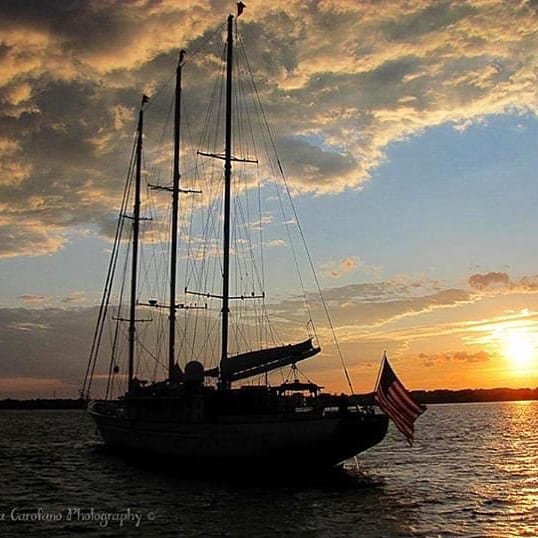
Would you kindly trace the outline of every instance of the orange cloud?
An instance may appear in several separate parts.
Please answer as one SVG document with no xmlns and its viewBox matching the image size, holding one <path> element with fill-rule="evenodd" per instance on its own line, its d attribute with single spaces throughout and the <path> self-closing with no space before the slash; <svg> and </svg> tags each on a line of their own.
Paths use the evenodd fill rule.
<svg viewBox="0 0 538 538">
<path fill-rule="evenodd" d="M 464 351 L 455 351 L 432 353 L 420 353 L 418 357 L 422 360 L 426 366 L 433 366 L 440 361 L 461 361 L 471 363 L 475 363 L 486 362 L 490 360 L 492 355 L 489 352 L 482 350 L 474 352 Z"/>
<path fill-rule="evenodd" d="M 266 105 L 293 193 L 329 194 L 362 187 L 385 159 L 388 145 L 447 122 L 459 128 L 481 121 L 486 115 L 536 109 L 537 57 L 527 52 L 538 48 L 536 12 L 533 2 L 508 3 L 500 0 L 457 2 L 414 1 L 408 2 L 357 2 L 350 0 L 326 0 L 315 3 L 252 0 L 238 23 L 250 45 L 249 53 L 262 100 Z M 27 220 L 52 230 L 48 245 L 53 252 L 62 241 L 51 236 L 73 226 L 107 223 L 111 198 L 117 197 L 119 181 L 127 165 L 133 124 L 133 112 L 142 90 L 153 86 L 155 95 L 165 91 L 181 45 L 189 48 L 185 94 L 195 115 L 203 116 L 202 101 L 213 81 L 210 72 L 220 55 L 222 24 L 229 8 L 215 2 L 88 2 L 24 5 L 19 2 L 4 3 L 0 9 L 0 29 L 4 49 L 0 59 L 0 140 L 9 140 L 8 152 L 0 152 L 0 199 L 9 200 L 8 227 Z M 46 191 L 54 202 L 28 211 L 31 201 Z M 213 56 L 205 61 L 193 53 L 206 44 Z M 163 103 L 152 105 L 156 120 L 167 115 Z M 0 236 L 10 236 L 7 228 Z"/>
</svg>

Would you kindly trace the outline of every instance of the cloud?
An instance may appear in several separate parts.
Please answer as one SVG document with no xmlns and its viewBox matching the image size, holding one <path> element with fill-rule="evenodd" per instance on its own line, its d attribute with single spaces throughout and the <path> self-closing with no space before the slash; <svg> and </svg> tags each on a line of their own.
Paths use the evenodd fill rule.
<svg viewBox="0 0 538 538">
<path fill-rule="evenodd" d="M 26 378 L 29 384 L 34 384 L 35 379 L 58 380 L 64 385 L 72 387 L 70 397 L 76 397 L 76 392 L 81 383 L 85 369 L 97 312 L 97 308 L 44 308 L 0 308 L 0 340 L 4 359 L 0 367 L 0 380 L 19 379 Z M 38 297 L 26 296 L 34 304 Z"/>
<path fill-rule="evenodd" d="M 494 288 L 499 289 L 508 288 L 510 284 L 510 279 L 508 273 L 498 272 L 488 272 L 490 273 L 479 274 L 481 273 L 474 274 L 469 277 L 469 284 L 471 288 L 481 291 Z"/>
<path fill-rule="evenodd" d="M 4 394 L 12 398 L 30 399 L 38 397 L 44 397 L 73 398 L 77 397 L 73 390 L 73 386 L 60 379 L 54 378 L 15 377 L 4 378 L 0 378 L 0 395 Z"/>
<path fill-rule="evenodd" d="M 431 367 L 440 362 L 463 362 L 472 364 L 481 363 L 485 363 L 491 360 L 493 356 L 490 352 L 482 350 L 474 352 L 462 351 L 455 351 L 432 353 L 419 353 L 418 358 L 424 361 L 425 366 Z"/>
<path fill-rule="evenodd" d="M 281 150 L 286 156 L 285 163 L 287 172 L 294 187 L 300 190 L 307 189 L 318 193 L 335 191 L 335 178 L 343 179 L 348 177 L 347 181 L 354 181 L 351 177 L 356 173 L 357 163 L 350 152 L 340 152 L 335 149 L 320 146 L 301 136 L 280 138 L 279 143 Z"/>
<path fill-rule="evenodd" d="M 364 378 L 364 390 L 370 390 L 377 363 L 384 350 L 389 350 L 390 356 L 412 365 L 444 366 L 457 365 L 497 367 L 499 356 L 495 350 L 502 338 L 502 330 L 522 330 L 534 332 L 537 321 L 537 308 L 531 309 L 526 294 L 512 294 L 513 303 L 505 303 L 511 296 L 473 294 L 466 290 L 442 288 L 437 281 L 400 277 L 393 280 L 328 288 L 324 293 L 341 350 L 351 371 Z M 98 311 L 97 307 L 84 307 L 86 297 L 80 293 L 74 292 L 64 297 L 27 294 L 21 297 L 25 308 L 0 308 L 0 344 L 4 360 L 0 361 L 0 387 L 5 387 L 6 395 L 26 397 L 48 395 L 55 390 L 68 397 L 76 397 L 84 374 Z M 310 296 L 310 312 L 323 353 L 317 361 L 305 362 L 303 369 L 330 390 L 344 385 L 333 339 L 318 297 Z M 304 300 L 297 298 L 266 303 L 267 314 L 272 320 L 271 327 L 284 343 L 304 337 Z M 96 386 L 98 390 L 106 377 L 110 353 L 106 342 L 102 361 L 98 362 Z M 505 314 L 493 318 L 481 316 L 492 300 L 504 304 Z M 422 382 L 433 388 L 444 384 L 437 375 L 422 373 Z M 151 368 L 146 372 L 143 357 L 139 364 L 143 376 L 151 380 L 155 372 L 155 358 L 149 361 Z M 215 327 L 217 312 L 208 311 L 209 327 Z M 527 308 L 521 309 L 517 297 L 523 297 Z M 147 336 L 151 336 L 150 324 L 145 324 Z M 162 326 L 155 323 L 156 332 Z M 126 357 L 119 353 L 120 361 Z M 202 354 L 207 358 L 207 350 Z"/>
<path fill-rule="evenodd" d="M 520 279 L 516 284 L 515 282 L 515 288 L 521 290 L 533 292 L 538 291 L 538 275 L 531 276 L 525 276 Z"/>
<path fill-rule="evenodd" d="M 41 304 L 45 303 L 48 299 L 46 296 L 30 294 L 24 294 L 19 297 L 19 298 L 23 303 L 30 304 Z"/>
<path fill-rule="evenodd" d="M 64 227 L 52 226 L 46 229 L 41 228 L 41 225 L 36 222 L 28 221 L 18 225 L 14 223 L 2 225 L 1 223 L 3 219 L 0 219 L 0 257 L 35 256 L 50 254 L 59 251 L 68 241 L 64 234 L 66 230 Z"/>
<path fill-rule="evenodd" d="M 481 292 L 533 292 L 538 291 L 538 275 L 524 276 L 518 280 L 512 280 L 510 276 L 504 272 L 489 272 L 487 273 L 477 273 L 470 276 L 468 281 L 471 288 L 476 291 Z"/>
<path fill-rule="evenodd" d="M 286 244 L 286 242 L 284 240 L 280 239 L 275 239 L 267 242 L 267 245 L 270 247 L 278 247 L 285 246 Z"/>
<path fill-rule="evenodd" d="M 322 267 L 324 274 L 334 279 L 338 279 L 345 273 L 351 273 L 355 271 L 358 267 L 364 265 L 359 258 L 355 256 L 349 256 L 337 263 L 331 262 L 326 264 Z"/>
<path fill-rule="evenodd" d="M 508 3 L 499 0 L 460 2 L 441 1 L 383 2 L 328 0 L 316 3 L 251 1 L 238 24 L 249 47 L 250 63 L 294 194 L 329 194 L 362 188 L 385 158 L 388 145 L 447 122 L 462 130 L 490 115 L 518 111 L 536 112 L 535 93 L 538 59 L 528 52 L 538 48 L 538 37 L 535 6 L 530 2 Z M 153 125 L 165 123 L 169 109 L 165 100 L 180 45 L 189 48 L 184 94 L 193 117 L 204 117 L 204 102 L 213 88 L 214 69 L 222 50 L 222 25 L 228 7 L 218 0 L 207 2 L 64 2 L 52 0 L 48 2 L 4 2 L 0 7 L 0 211 L 0 241 L 3 256 L 29 255 L 27 236 L 40 245 L 36 253 L 54 252 L 65 244 L 64 235 L 79 225 L 107 230 L 112 206 L 116 208 L 129 158 L 139 94 L 150 89 L 155 97 L 148 108 L 148 142 L 157 144 L 161 133 Z M 203 45 L 213 54 L 207 60 L 193 54 Z M 22 222 L 27 223 L 24 234 L 15 231 Z"/>
<path fill-rule="evenodd" d="M 416 287 L 416 281 L 405 282 L 401 280 L 395 281 L 382 281 L 366 284 L 352 284 L 323 290 L 324 299 L 331 313 L 331 319 L 337 329 L 338 338 L 344 340 L 349 338 L 355 341 L 371 331 L 386 324 L 437 310 L 452 308 L 473 301 L 472 297 L 467 290 L 453 289 L 437 289 L 437 283 L 423 282 L 420 288 Z M 279 320 L 303 319 L 304 301 L 299 297 L 270 305 L 270 312 Z M 316 326 L 322 327 L 326 325 L 325 314 L 318 296 L 311 294 L 308 298 L 310 307 L 309 312 Z"/>
</svg>

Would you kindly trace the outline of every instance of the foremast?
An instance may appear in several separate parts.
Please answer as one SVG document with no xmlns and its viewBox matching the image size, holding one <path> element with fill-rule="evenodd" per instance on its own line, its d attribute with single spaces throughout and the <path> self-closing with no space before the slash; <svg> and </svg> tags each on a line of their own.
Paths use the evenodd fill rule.
<svg viewBox="0 0 538 538">
<path fill-rule="evenodd" d="M 134 385 L 134 367 L 136 332 L 137 278 L 138 268 L 139 232 L 140 221 L 141 187 L 142 152 L 143 136 L 144 105 L 148 100 L 147 96 L 143 95 L 139 113 L 137 132 L 136 155 L 135 182 L 132 234 L 132 250 L 130 304 L 129 326 L 128 333 L 128 392 L 132 392 Z"/>
</svg>

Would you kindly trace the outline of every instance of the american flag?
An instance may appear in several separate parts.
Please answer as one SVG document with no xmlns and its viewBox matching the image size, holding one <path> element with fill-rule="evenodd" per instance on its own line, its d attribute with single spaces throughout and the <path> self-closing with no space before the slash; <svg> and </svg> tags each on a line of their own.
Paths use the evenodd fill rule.
<svg viewBox="0 0 538 538">
<path fill-rule="evenodd" d="M 426 409 L 426 407 L 417 403 L 412 399 L 410 394 L 397 377 L 385 355 L 383 359 L 382 367 L 374 397 L 376 402 L 385 414 L 391 418 L 396 426 L 406 437 L 411 446 L 413 442 L 414 432 L 414 422 Z"/>
</svg>

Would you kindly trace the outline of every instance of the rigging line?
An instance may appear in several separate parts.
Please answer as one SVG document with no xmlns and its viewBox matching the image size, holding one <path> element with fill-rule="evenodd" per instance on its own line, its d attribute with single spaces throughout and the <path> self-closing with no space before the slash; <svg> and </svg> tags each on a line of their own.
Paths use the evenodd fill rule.
<svg viewBox="0 0 538 538">
<path fill-rule="evenodd" d="M 182 232 L 187 241 L 184 241 L 186 254 L 185 275 L 185 286 L 188 287 L 191 280 L 196 274 L 193 260 L 194 240 L 193 235 L 196 215 L 199 214 L 201 207 L 197 207 L 198 201 L 193 195 L 189 200 L 187 212 L 189 219 L 183 219 L 181 223 Z M 197 183 L 201 183 L 200 172 L 200 158 L 197 154 L 194 142 L 194 138 L 188 113 L 188 107 L 184 106 L 184 118 L 186 126 L 187 139 L 191 153 L 191 158 L 194 165 L 190 180 L 193 188 L 197 186 Z M 184 311 L 184 323 L 180 348 L 179 356 L 183 356 L 184 352 L 183 350 L 191 347 L 188 340 L 187 331 L 189 325 L 189 320 L 193 321 L 196 328 L 201 314 L 197 309 L 193 317 L 188 316 L 187 310 Z M 181 215 L 185 215 L 185 207 L 186 203 L 184 197 L 180 198 L 181 210 Z M 194 357 L 194 352 L 190 348 L 191 357 Z M 186 296 L 184 303 L 187 304 Z"/>
<path fill-rule="evenodd" d="M 128 227 L 128 235 L 126 238 L 124 249 L 123 248 L 125 254 L 123 260 L 124 267 L 123 269 L 122 280 L 125 281 L 125 285 L 120 287 L 118 291 L 117 300 L 119 306 L 123 308 L 123 304 L 127 304 L 127 308 L 129 311 L 129 304 L 130 300 L 129 295 L 129 282 L 126 275 L 130 272 L 131 266 L 130 261 L 132 244 L 133 232 L 132 227 Z M 120 329 L 125 340 L 119 340 L 120 345 L 122 346 L 123 362 L 123 367 L 127 361 L 128 363 L 127 353 L 128 331 L 125 330 L 122 320 L 119 316 L 116 320 L 116 324 Z"/>
<path fill-rule="evenodd" d="M 250 219 L 248 215 L 245 216 L 243 205 L 240 200 L 236 200 L 235 206 L 236 221 L 241 220 L 245 230 L 245 239 L 241 241 L 234 240 L 237 246 L 236 266 L 242 282 L 245 282 L 241 288 L 236 283 L 236 289 L 242 294 L 248 292 L 248 287 L 250 287 L 250 291 L 254 292 L 255 288 L 255 277 L 258 277 L 258 286 L 259 284 L 259 278 L 251 236 L 248 230 L 248 226 Z M 254 322 L 254 326 L 257 331 L 257 340 L 262 341 L 259 327 L 259 314 L 257 308 L 257 301 L 253 301 L 252 307 Z M 248 195 L 245 187 L 243 191 L 245 195 L 246 204 L 248 213 Z M 244 339 L 247 343 L 246 329 Z M 249 269 L 248 260 L 250 260 L 250 271 Z M 243 263 L 241 268 L 241 259 Z M 240 319 L 243 314 L 241 312 Z M 241 251 L 241 256 L 238 255 Z"/>
<path fill-rule="evenodd" d="M 226 23 L 220 23 L 216 28 L 214 32 L 207 37 L 198 48 L 194 49 L 191 53 L 190 49 L 182 65 L 186 65 L 189 63 L 194 60 L 194 59 L 202 50 L 209 42 L 212 39 L 220 32 L 222 32 L 226 25 Z"/>
<path fill-rule="evenodd" d="M 142 228 L 144 238 L 148 237 L 149 244 L 152 248 L 149 260 L 145 256 L 147 248 L 143 249 L 141 259 L 144 279 L 141 283 L 141 288 L 146 285 L 150 296 L 163 297 L 163 290 L 167 285 L 167 279 L 157 278 L 153 280 L 149 277 L 151 268 L 156 276 L 167 273 L 161 269 L 168 264 L 166 255 L 158 246 L 165 242 L 166 230 L 165 222 L 170 220 L 156 219 L 159 212 L 155 203 L 156 199 L 152 194 L 150 187 L 150 183 L 160 184 L 160 170 L 154 161 L 152 168 L 145 181 L 146 192 L 145 201 L 146 207 L 151 219 L 151 226 Z M 169 128 L 173 105 L 169 105 L 157 144 L 157 148 L 163 148 Z M 165 322 L 159 314 L 154 326 L 156 342 L 162 346 Z M 157 373 L 157 363 L 154 364 L 153 379 Z"/>
<path fill-rule="evenodd" d="M 107 380 L 106 394 L 106 398 L 108 398 L 109 392 L 109 388 L 111 384 L 111 369 L 114 362 L 116 362 L 116 352 L 121 324 L 119 320 L 122 316 L 121 311 L 123 303 L 120 298 L 117 310 L 117 320 L 114 325 L 114 334 L 112 338 L 111 352 L 109 370 L 109 376 Z M 127 281 L 126 275 L 128 268 L 128 256 L 125 256 L 123 271 L 119 294 L 122 299 Z M 130 244 L 128 242 L 127 249 L 130 249 Z"/>
<path fill-rule="evenodd" d="M 235 246 L 234 267 L 235 265 L 235 285 L 236 291 L 243 293 L 243 289 L 246 284 L 241 284 L 246 282 L 246 277 L 248 274 L 248 269 L 245 261 L 245 268 L 241 267 L 241 262 L 244 258 L 244 246 L 242 237 L 238 237 L 239 227 L 237 222 L 241 216 L 241 202 L 237 197 L 234 201 L 234 219 L 232 228 L 233 232 L 233 242 Z M 242 303 L 236 310 L 233 317 L 234 335 L 237 350 L 241 349 L 240 339 L 246 344 L 249 340 L 246 334 L 246 327 L 243 327 L 240 321 L 243 317 L 243 312 Z"/>
<path fill-rule="evenodd" d="M 351 391 L 353 394 L 353 388 L 351 380 L 340 346 L 336 337 L 336 333 L 328 309 L 326 302 L 321 291 L 321 287 L 319 281 L 308 247 L 307 247 L 303 231 L 297 216 L 295 205 L 292 198 L 288 183 L 278 156 L 277 157 L 277 162 L 290 202 L 291 207 L 296 221 L 297 227 L 301 236 L 310 266 L 313 273 L 318 291 L 331 331 L 336 348 L 345 374 L 346 380 Z M 269 136 L 275 155 L 277 155 L 275 142 L 264 110 L 261 104 L 261 100 L 256 86 L 247 56 L 245 53 L 246 64 L 249 71 L 254 89 L 262 114 L 263 120 Z"/>
<path fill-rule="evenodd" d="M 160 95 L 171 82 L 175 77 L 175 73 L 173 73 L 167 80 L 158 87 L 157 88 L 150 97 L 150 100 L 145 103 L 145 108 L 147 109 L 151 108 L 151 107 L 153 103 Z"/>
<path fill-rule="evenodd" d="M 254 252 L 254 248 L 250 229 L 252 224 L 250 214 L 250 207 L 248 191 L 249 190 L 247 185 L 245 185 L 242 190 L 244 194 L 245 203 L 244 204 L 238 199 L 235 206 L 245 230 L 245 241 L 248 247 L 245 249 L 250 259 L 251 269 L 251 281 L 253 289 L 257 285 L 261 292 L 263 290 L 262 283 L 258 266 Z M 245 261 L 245 268 L 246 266 L 246 259 Z M 245 206 L 246 210 L 242 207 Z"/>
<path fill-rule="evenodd" d="M 279 185 L 273 181 L 281 213 L 286 229 L 290 249 L 293 257 L 297 275 L 300 283 L 305 310 L 310 319 L 312 319 L 306 288 L 301 270 L 299 264 L 297 252 L 291 231 L 290 222 L 282 197 Z M 269 159 L 273 173 L 281 176 L 285 184 L 285 178 L 277 156 L 277 167 L 271 159 Z M 269 137 L 267 141 L 269 145 L 273 145 L 273 151 L 276 156 L 276 148 L 272 143 L 268 122 L 267 121 L 265 127 Z M 288 189 L 288 201 L 293 210 L 291 197 Z M 262 116 L 265 114 L 260 101 L 259 105 Z M 306 251 L 307 247 L 303 236 L 302 243 Z M 294 222 L 298 225 L 298 218 L 295 213 Z"/>
<path fill-rule="evenodd" d="M 249 231 L 249 227 L 251 223 L 250 211 L 249 182 L 250 177 L 248 172 L 244 173 L 247 169 L 247 165 L 240 163 L 239 167 L 239 171 L 236 175 L 236 184 L 240 184 L 243 178 L 243 183 L 239 189 L 243 196 L 244 200 L 244 205 L 238 198 L 237 208 L 240 212 L 245 226 L 245 238 L 248 242 L 250 253 L 252 268 L 255 273 L 256 278 L 259 286 L 261 282 L 258 269 L 255 259 L 251 235 Z M 239 137 L 242 154 L 248 155 L 249 150 L 245 142 L 246 138 L 243 128 L 239 128 Z M 237 107 L 240 111 L 242 121 L 244 112 L 248 116 L 248 108 L 239 106 L 241 101 L 247 101 L 238 99 Z M 238 76 L 237 79 L 238 92 L 245 93 L 242 78 Z M 238 122 L 242 125 L 244 121 Z"/>
<path fill-rule="evenodd" d="M 91 349 L 87 368 L 81 393 L 81 397 L 86 391 L 86 397 L 89 397 L 89 389 L 91 385 L 91 380 L 95 368 L 95 364 L 97 360 L 98 352 L 104 326 L 104 319 L 106 315 L 113 277 L 115 269 L 115 263 L 117 259 L 117 254 L 119 247 L 119 237 L 121 234 L 121 227 L 123 219 L 119 217 L 116 229 L 113 249 L 101 301 Z M 124 188 L 122 206 L 120 209 L 120 215 L 123 213 L 126 195 L 126 188 Z"/>
<path fill-rule="evenodd" d="M 222 31 L 225 26 L 225 23 L 220 23 L 216 28 L 198 47 L 188 54 L 183 62 L 184 66 L 192 62 L 197 56 L 218 33 Z M 175 72 L 173 72 L 169 78 L 155 90 L 151 97 L 151 100 L 146 104 L 146 108 L 150 108 L 153 102 L 164 90 L 171 82 L 175 77 Z M 177 46 L 178 50 L 182 48 L 181 46 Z"/>
<path fill-rule="evenodd" d="M 249 103 L 252 103 L 250 107 L 254 108 L 254 102 L 249 100 L 245 102 L 247 122 L 248 128 L 250 132 L 250 139 L 252 143 L 255 157 L 258 153 L 256 138 L 254 132 L 252 122 L 252 117 L 255 117 L 255 111 L 253 110 L 251 115 L 249 112 Z M 244 63 L 248 65 L 246 58 L 246 49 L 244 41 L 240 35 L 239 38 L 238 56 L 245 58 Z M 241 86 L 246 85 L 244 78 L 247 77 L 241 77 L 240 82 Z M 248 94 L 248 89 L 243 91 L 244 95 Z M 249 89 L 254 90 L 251 85 Z M 248 82 L 251 79 L 247 79 Z"/>
<path fill-rule="evenodd" d="M 264 251 L 264 238 L 263 231 L 264 233 L 263 219 L 261 195 L 261 182 L 259 179 L 259 166 L 257 166 L 257 175 L 258 179 L 257 186 L 259 225 L 260 260 L 261 268 L 261 289 L 265 291 L 265 274 Z M 275 331 L 267 308 L 265 295 L 262 299 L 261 307 L 262 311 L 262 322 L 264 325 L 262 328 L 263 335 L 267 335 L 269 341 L 269 336 L 275 344 L 280 341 Z"/>
<path fill-rule="evenodd" d="M 243 47 L 238 47 L 237 75 L 236 77 L 238 92 L 236 108 L 239 112 L 240 116 L 239 126 L 241 147 L 241 155 L 250 155 L 251 151 L 257 159 L 258 152 L 252 124 L 251 99 L 238 98 L 249 94 L 240 60 L 244 55 Z M 243 211 L 243 205 L 240 201 L 237 205 L 247 231 L 245 235 L 248 243 L 248 252 L 253 273 L 251 277 L 253 290 L 255 286 L 255 281 L 259 289 L 264 289 L 264 279 L 259 272 L 264 270 L 263 261 L 263 256 L 260 257 L 261 268 L 259 269 L 256 260 L 251 234 L 246 227 L 251 224 L 249 186 L 249 175 L 241 172 L 247 169 L 245 165 L 241 165 L 241 171 L 238 175 L 244 179 L 242 190 L 245 199 L 246 217 Z M 264 339 L 264 306 L 262 302 L 260 315 L 257 302 L 252 306 L 254 317 L 254 327 L 256 331 L 256 340 L 261 343 Z M 261 217 L 261 201 L 258 197 L 258 209 L 260 233 L 262 228 Z M 256 172 L 258 195 L 260 186 L 259 174 Z M 263 245 L 260 240 L 260 250 L 263 251 Z M 245 268 L 247 267 L 245 256 Z M 247 131 L 250 136 L 246 137 Z M 257 165 L 256 171 L 260 169 Z"/>
<path fill-rule="evenodd" d="M 266 147 L 271 146 L 275 156 L 277 155 L 275 144 L 274 144 L 269 126 L 254 79 L 252 71 L 249 64 L 248 57 L 246 53 L 246 49 L 243 45 L 244 61 L 248 71 L 252 89 L 257 99 L 259 114 L 265 122 L 260 122 L 260 127 L 264 126 L 266 130 L 260 129 L 262 137 L 265 141 Z M 287 220 L 286 216 L 286 212 L 283 205 L 279 190 L 277 188 L 277 195 L 279 202 L 283 219 L 286 224 L 286 228 L 291 251 L 293 256 L 297 274 L 299 279 L 303 294 L 303 299 L 307 313 L 310 319 L 312 318 L 307 297 L 306 290 L 298 262 L 296 251 Z M 279 167 L 275 165 L 275 157 L 270 157 L 267 148 L 265 151 L 267 160 L 274 174 L 277 175 Z M 274 330 L 271 326 L 271 332 L 273 339 L 277 340 Z M 269 324 L 271 325 L 267 311 L 266 309 L 266 314 Z"/>
<path fill-rule="evenodd" d="M 298 365 L 295 365 L 295 370 L 309 382 L 309 383 L 314 384 L 315 384 L 304 372 L 304 371 L 300 369 Z"/>
<path fill-rule="evenodd" d="M 206 148 L 210 154 L 212 148 L 216 148 L 216 137 L 218 136 L 219 130 L 224 89 L 225 69 L 226 45 L 223 45 L 221 56 L 221 65 L 220 74 L 216 76 L 205 119 L 200 139 L 200 148 Z M 209 127 L 212 123 L 214 115 L 214 108 L 216 102 L 217 108 L 215 124 L 216 125 L 214 139 L 212 142 L 210 139 L 211 131 Z"/>
<path fill-rule="evenodd" d="M 111 383 L 111 370 L 116 358 L 116 352 L 118 341 L 118 339 L 121 322 L 119 320 L 115 322 L 114 331 L 114 335 L 112 341 L 110 363 L 109 368 L 109 372 L 107 380 L 106 393 L 105 399 L 108 399 L 109 392 L 109 388 Z M 125 262 L 124 267 L 121 283 L 120 292 L 120 297 L 124 296 L 123 295 L 125 286 L 127 281 L 126 277 L 126 273 L 129 265 Z M 122 303 L 120 302 L 118 305 L 117 319 L 122 317 L 121 312 Z M 125 259 L 127 262 L 127 255 Z"/>
<path fill-rule="evenodd" d="M 120 244 L 119 241 L 123 227 L 123 220 L 122 216 L 125 212 L 128 198 L 130 181 L 134 164 L 136 141 L 133 143 L 131 155 L 120 208 L 119 216 L 116 228 L 111 259 L 107 273 L 93 339 L 88 363 L 83 384 L 81 391 L 81 395 L 88 399 L 90 392 L 93 377 L 104 326 L 104 318 L 107 312 L 113 279 L 117 260 L 117 256 Z"/>
<path fill-rule="evenodd" d="M 210 194 L 212 198 L 207 208 L 205 217 L 201 214 L 203 227 L 202 234 L 202 240 L 199 244 L 197 257 L 194 259 L 195 264 L 193 268 L 196 273 L 196 266 L 200 267 L 198 274 L 198 283 L 200 289 L 206 289 L 210 278 L 210 270 L 208 267 L 209 259 L 214 257 L 214 253 L 210 251 L 208 257 L 208 249 L 212 246 L 205 240 L 211 237 L 210 232 L 221 228 L 217 226 L 219 211 L 216 206 L 218 199 L 211 191 Z M 195 315 L 195 325 L 193 339 L 195 341 L 197 333 L 199 317 Z M 217 267 L 215 263 L 212 263 L 214 273 Z M 213 274 L 212 282 L 215 283 L 215 274 Z"/>
<path fill-rule="evenodd" d="M 225 59 L 226 57 L 227 43 L 223 46 L 221 73 L 219 79 L 219 97 L 217 101 L 216 119 L 214 131 L 214 137 L 212 142 L 212 146 L 207 146 L 213 148 L 217 152 L 218 144 L 221 128 L 221 121 L 224 115 L 223 113 L 225 98 L 226 64 Z M 216 165 L 213 162 L 213 167 Z"/>
<path fill-rule="evenodd" d="M 306 244 L 304 234 L 298 218 L 295 206 L 293 202 L 287 181 L 279 161 L 278 160 L 280 169 L 281 169 L 285 187 L 289 197 L 292 209 L 296 222 L 297 227 L 301 236 L 309 264 L 311 268 L 324 311 L 329 325 L 335 346 L 343 368 L 346 380 L 351 391 L 352 394 L 354 391 L 352 383 L 341 349 L 339 342 L 336 336 L 336 332 L 325 299 L 321 290 L 321 286 L 314 265 L 310 252 Z M 315 326 L 311 319 L 314 332 L 317 338 Z"/>
</svg>

